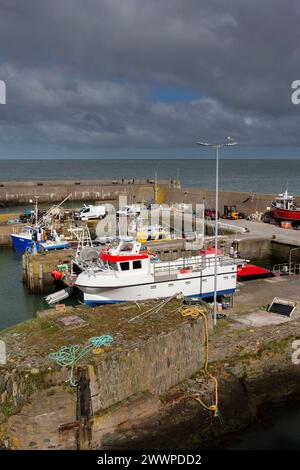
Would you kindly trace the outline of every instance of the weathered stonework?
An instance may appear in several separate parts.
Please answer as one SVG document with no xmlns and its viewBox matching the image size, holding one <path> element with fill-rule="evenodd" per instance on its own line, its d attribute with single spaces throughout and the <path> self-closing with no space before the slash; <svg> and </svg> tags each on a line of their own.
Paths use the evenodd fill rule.
<svg viewBox="0 0 300 470">
<path fill-rule="evenodd" d="M 194 374 L 204 366 L 204 322 L 202 317 L 195 319 L 182 319 L 177 311 L 178 301 L 163 314 L 168 318 L 152 318 L 141 324 L 128 323 L 128 319 L 137 315 L 139 311 L 137 306 L 115 307 L 113 323 L 126 326 L 122 336 L 128 337 L 128 341 L 115 340 L 116 345 L 101 354 L 90 354 L 83 362 L 78 374 L 79 385 L 76 390 L 65 383 L 68 376 L 67 368 L 58 368 L 49 358 L 47 353 L 36 365 L 35 337 L 45 346 L 43 339 L 51 342 L 51 338 L 58 337 L 64 344 L 68 344 L 68 337 L 74 341 L 75 336 L 79 338 L 93 336 L 96 326 L 89 323 L 91 311 L 87 309 L 79 310 L 81 317 L 85 319 L 87 326 L 79 330 L 58 329 L 53 317 L 28 322 L 23 326 L 28 333 L 12 333 L 12 328 L 4 337 L 9 343 L 8 350 L 12 352 L 7 366 L 2 368 L 2 382 L 0 380 L 2 421 L 2 435 L 8 439 L 10 447 L 16 449 L 86 448 L 101 444 L 105 429 L 110 431 L 122 421 L 140 419 L 157 412 L 162 405 L 160 396 L 165 395 L 170 388 Z M 104 329 L 105 321 L 111 322 L 111 311 L 102 309 L 98 318 L 95 310 L 93 319 L 100 331 Z M 116 326 L 117 334 L 120 334 L 120 327 Z M 12 369 L 11 360 L 16 365 Z M 88 428 L 88 432 L 83 432 L 83 428 Z M 13 355 L 19 353 L 18 359 Z M 153 329 L 152 321 L 156 322 Z"/>
</svg>

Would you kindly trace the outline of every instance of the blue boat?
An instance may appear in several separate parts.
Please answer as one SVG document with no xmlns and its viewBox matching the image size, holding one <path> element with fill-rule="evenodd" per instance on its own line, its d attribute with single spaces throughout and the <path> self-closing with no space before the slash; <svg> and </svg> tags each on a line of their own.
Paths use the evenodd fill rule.
<svg viewBox="0 0 300 470">
<path fill-rule="evenodd" d="M 11 237 L 13 245 L 14 250 L 19 253 L 32 252 L 34 251 L 34 244 L 37 252 L 55 250 L 69 248 L 70 246 L 67 241 L 63 240 L 59 237 L 53 240 L 39 241 L 37 239 L 37 229 L 30 226 L 26 226 L 24 232 L 12 234 Z"/>
<path fill-rule="evenodd" d="M 59 208 L 71 195 L 71 194 L 58 205 L 53 207 L 38 221 L 38 196 L 35 196 L 35 226 L 28 225 L 24 227 L 24 232 L 10 234 L 12 241 L 14 250 L 19 253 L 32 252 L 36 249 L 36 252 L 63 249 L 70 247 L 69 243 L 61 236 L 58 235 L 55 229 L 53 231 L 51 224 L 45 218 L 50 215 L 52 210 Z M 51 236 L 44 240 L 44 230 L 51 228 Z M 32 216 L 33 211 L 30 212 Z"/>
</svg>

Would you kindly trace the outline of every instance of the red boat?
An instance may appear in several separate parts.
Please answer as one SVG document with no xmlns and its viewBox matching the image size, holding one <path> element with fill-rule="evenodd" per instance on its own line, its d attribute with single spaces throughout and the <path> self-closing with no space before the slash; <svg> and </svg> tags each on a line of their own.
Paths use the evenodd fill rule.
<svg viewBox="0 0 300 470">
<path fill-rule="evenodd" d="M 290 196 L 286 190 L 283 194 L 279 194 L 277 198 L 271 204 L 274 217 L 284 220 L 296 221 L 300 221 L 300 208 L 295 205 L 294 197 L 291 194 Z"/>
<path fill-rule="evenodd" d="M 250 264 L 240 267 L 238 267 L 237 272 L 237 276 L 239 281 L 247 280 L 251 280 L 269 277 L 273 277 L 273 273 L 269 270 L 262 267 Z"/>
</svg>

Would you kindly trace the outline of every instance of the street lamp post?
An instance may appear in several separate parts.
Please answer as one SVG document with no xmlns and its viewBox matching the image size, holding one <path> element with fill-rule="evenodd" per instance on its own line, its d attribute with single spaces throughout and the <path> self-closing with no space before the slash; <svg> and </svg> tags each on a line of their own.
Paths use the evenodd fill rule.
<svg viewBox="0 0 300 470">
<path fill-rule="evenodd" d="M 215 239 L 214 248 L 215 252 L 214 275 L 214 310 L 213 314 L 214 326 L 217 322 L 217 273 L 218 251 L 218 217 L 219 195 L 219 149 L 226 146 L 233 146 L 238 144 L 229 136 L 227 139 L 227 142 L 219 143 L 197 142 L 197 144 L 202 146 L 214 148 L 216 149 L 216 165 L 215 188 Z"/>
</svg>

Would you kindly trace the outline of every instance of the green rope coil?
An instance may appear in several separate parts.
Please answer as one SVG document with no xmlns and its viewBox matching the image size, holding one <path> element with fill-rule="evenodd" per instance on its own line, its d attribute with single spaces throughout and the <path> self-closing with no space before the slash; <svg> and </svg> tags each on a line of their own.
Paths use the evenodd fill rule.
<svg viewBox="0 0 300 470">
<path fill-rule="evenodd" d="M 87 341 L 93 345 L 93 347 L 100 347 L 110 345 L 113 341 L 113 340 L 112 336 L 108 335 L 103 335 L 99 337 L 99 336 L 92 337 Z"/>
<path fill-rule="evenodd" d="M 89 339 L 84 347 L 78 345 L 64 346 L 60 348 L 57 352 L 49 354 L 49 358 L 55 361 L 59 366 L 64 367 L 70 367 L 70 372 L 69 377 L 67 381 L 73 387 L 77 386 L 77 382 L 74 379 L 74 368 L 78 361 L 83 357 L 89 354 L 92 349 L 101 347 L 109 345 L 113 342 L 112 336 L 108 335 L 103 335 L 101 336 L 96 336 Z"/>
</svg>

